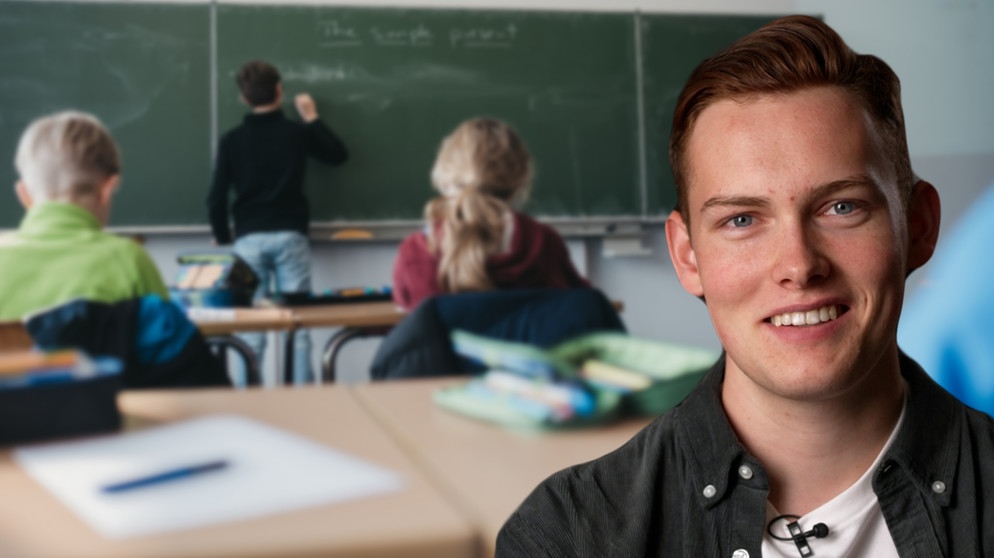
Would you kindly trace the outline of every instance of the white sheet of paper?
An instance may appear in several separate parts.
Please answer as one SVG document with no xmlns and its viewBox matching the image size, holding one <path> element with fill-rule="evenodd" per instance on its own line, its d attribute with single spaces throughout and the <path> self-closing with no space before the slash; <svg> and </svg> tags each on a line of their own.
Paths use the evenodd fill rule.
<svg viewBox="0 0 994 558">
<path fill-rule="evenodd" d="M 317 506 L 399 490 L 404 482 L 399 474 L 355 457 L 247 418 L 233 415 L 214 415 L 131 433 L 101 438 L 15 449 L 14 459 L 35 479 L 107 539 L 133 537 L 267 515 L 304 507 Z M 220 459 L 229 461 L 225 469 L 113 494 L 103 493 L 100 487 L 170 469 Z"/>
</svg>

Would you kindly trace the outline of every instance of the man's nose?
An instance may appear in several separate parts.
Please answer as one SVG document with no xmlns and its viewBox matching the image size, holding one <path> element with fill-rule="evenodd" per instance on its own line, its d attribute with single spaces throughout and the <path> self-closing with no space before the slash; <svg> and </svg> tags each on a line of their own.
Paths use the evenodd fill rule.
<svg viewBox="0 0 994 558">
<path fill-rule="evenodd" d="M 806 288 L 822 281 L 828 277 L 831 268 L 829 260 L 823 253 L 821 244 L 816 233 L 812 232 L 801 224 L 794 224 L 784 229 L 780 235 L 778 255 L 774 267 L 774 279 L 782 286 L 789 288 Z"/>
</svg>

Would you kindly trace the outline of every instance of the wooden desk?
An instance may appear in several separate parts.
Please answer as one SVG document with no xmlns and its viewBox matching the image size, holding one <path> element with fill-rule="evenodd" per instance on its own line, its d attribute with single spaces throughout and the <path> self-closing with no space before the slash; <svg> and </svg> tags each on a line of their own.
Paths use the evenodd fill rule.
<svg viewBox="0 0 994 558">
<path fill-rule="evenodd" d="M 218 412 L 235 413 L 257 419 L 402 473 L 406 487 L 400 492 L 258 518 L 160 535 L 115 541 L 103 539 L 14 464 L 9 451 L 0 451 L 0 556 L 7 558 L 31 557 L 172 558 L 213 557 L 240 558 L 300 557 L 467 558 L 475 555 L 474 533 L 466 520 L 439 494 L 413 462 L 373 419 L 345 386 L 326 386 L 281 390 L 211 390 L 123 392 L 118 401 L 130 424 L 176 420 Z"/>
<path fill-rule="evenodd" d="M 203 334 L 210 337 L 231 336 L 236 332 L 257 331 L 282 331 L 287 333 L 284 345 L 284 363 L 283 378 L 286 385 L 293 384 L 294 339 L 297 329 L 323 327 L 342 327 L 328 341 L 322 353 L 322 378 L 325 383 L 334 381 L 334 361 L 342 346 L 350 339 L 370 335 L 382 335 L 407 315 L 392 302 L 376 302 L 287 307 L 263 307 L 228 309 L 196 309 L 190 313 L 191 319 Z"/>
<path fill-rule="evenodd" d="M 0 350 L 14 350 L 31 349 L 35 343 L 22 322 L 18 321 L 0 321 Z"/>
<path fill-rule="evenodd" d="M 594 459 L 620 446 L 652 420 L 648 418 L 632 419 L 599 428 L 551 433 L 520 432 L 473 420 L 436 407 L 431 400 L 432 391 L 467 379 L 441 379 L 397 381 L 357 385 L 353 389 L 365 406 L 414 458 L 422 469 L 464 514 L 481 537 L 480 556 L 493 557 L 497 533 L 508 517 L 534 488 L 549 475 L 568 466 Z"/>
<path fill-rule="evenodd" d="M 391 301 L 377 302 L 351 303 L 310 306 L 301 306 L 289 308 L 293 315 L 297 328 L 305 328 L 339 326 L 348 328 L 371 327 L 387 327 L 395 325 L 407 314 Z"/>
<path fill-rule="evenodd" d="M 205 336 L 226 335 L 238 332 L 257 331 L 285 331 L 294 328 L 296 323 L 291 310 L 282 308 L 246 308 L 224 309 L 198 309 L 189 310 L 187 314 Z"/>
<path fill-rule="evenodd" d="M 335 381 L 335 361 L 338 353 L 344 344 L 354 338 L 385 334 L 406 316 L 406 312 L 391 301 L 306 306 L 250 308 L 218 311 L 234 313 L 233 317 L 209 319 L 210 312 L 193 318 L 199 329 L 206 335 L 228 335 L 240 331 L 281 330 L 287 332 L 284 349 L 284 382 L 287 386 L 293 383 L 293 347 L 296 330 L 304 328 L 341 327 L 327 342 L 322 352 L 322 382 L 326 383 Z M 620 314 L 625 306 L 622 301 L 612 301 L 612 305 Z"/>
<path fill-rule="evenodd" d="M 257 331 L 291 331 L 296 325 L 292 314 L 288 309 L 276 308 L 188 308 L 188 315 L 211 345 L 218 347 L 222 350 L 230 347 L 241 354 L 246 364 L 248 385 L 262 385 L 261 365 L 259 361 L 259 355 L 255 354 L 254 349 L 234 334 L 238 332 Z M 292 344 L 287 347 L 292 349 Z"/>
<path fill-rule="evenodd" d="M 313 306 L 299 306 L 288 309 L 293 313 L 297 328 L 334 327 L 342 327 L 327 342 L 322 352 L 322 382 L 335 382 L 335 362 L 338 353 L 345 343 L 354 338 L 385 334 L 405 317 L 406 313 L 391 301 L 378 302 L 352 303 Z M 286 378 L 292 377 L 292 360 L 287 360 Z M 292 356 L 292 333 L 288 337 L 287 354 Z"/>
<path fill-rule="evenodd" d="M 353 338 L 385 335 L 406 316 L 406 312 L 391 301 L 381 302 L 342 304 L 316 306 L 303 306 L 290 308 L 296 319 L 296 328 L 331 327 L 343 327 L 327 341 L 322 354 L 322 382 L 335 382 L 335 361 L 338 353 L 344 344 Z M 612 301 L 612 305 L 618 313 L 623 312 L 624 304 L 620 301 Z M 288 335 L 287 354 L 291 355 L 292 343 Z M 287 360 L 287 370 L 292 370 L 292 360 Z M 287 371 L 287 378 L 291 377 Z"/>
</svg>

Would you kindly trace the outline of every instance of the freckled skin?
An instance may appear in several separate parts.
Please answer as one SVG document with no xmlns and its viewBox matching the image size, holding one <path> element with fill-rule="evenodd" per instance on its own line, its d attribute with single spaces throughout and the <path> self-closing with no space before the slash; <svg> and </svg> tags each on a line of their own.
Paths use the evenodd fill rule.
<svg viewBox="0 0 994 558">
<path fill-rule="evenodd" d="M 864 108 L 848 92 L 831 86 L 755 97 L 742 102 L 722 99 L 702 110 L 687 143 L 687 223 L 678 211 L 671 214 L 665 227 L 671 258 L 684 289 L 704 300 L 727 355 L 721 401 L 728 419 L 742 443 L 763 465 L 770 477 L 769 501 L 776 509 L 802 515 L 849 488 L 869 467 L 897 422 L 904 396 L 895 336 L 908 272 L 930 259 L 938 230 L 939 202 L 934 187 L 922 181 L 915 184 L 907 209 L 902 202 L 893 163 Z M 814 325 L 774 327 L 772 316 L 831 307 L 839 311 L 836 319 Z"/>
<path fill-rule="evenodd" d="M 819 87 L 788 95 L 766 96 L 743 103 L 720 101 L 702 112 L 687 146 L 691 172 L 688 200 L 691 228 L 682 227 L 684 253 L 673 256 L 692 265 L 678 267 L 682 284 L 690 293 L 705 297 L 712 320 L 728 355 L 726 381 L 772 396 L 794 399 L 822 399 L 842 396 L 860 384 L 885 378 L 897 382 L 896 328 L 903 297 L 907 261 L 906 230 L 895 176 L 861 106 L 839 89 Z M 829 302 L 842 305 L 847 311 L 835 321 L 808 328 L 774 328 L 768 320 L 775 312 L 811 310 Z M 859 215 L 838 215 L 831 204 L 852 199 L 860 203 Z M 748 227 L 732 227 L 724 220 L 745 214 Z M 704 206 L 715 199 L 732 201 L 729 205 Z M 842 180 L 853 184 L 825 189 Z"/>
</svg>

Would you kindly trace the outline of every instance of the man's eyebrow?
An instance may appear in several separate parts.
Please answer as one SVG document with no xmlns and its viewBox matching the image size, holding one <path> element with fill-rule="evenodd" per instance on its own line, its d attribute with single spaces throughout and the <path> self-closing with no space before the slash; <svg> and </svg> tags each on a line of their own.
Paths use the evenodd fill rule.
<svg viewBox="0 0 994 558">
<path fill-rule="evenodd" d="M 864 187 L 869 188 L 876 193 L 882 191 L 877 182 L 867 175 L 855 175 L 816 186 L 805 196 L 810 199 L 816 199 L 832 195 L 836 192 L 853 187 Z"/>
<path fill-rule="evenodd" d="M 875 190 L 879 189 L 877 183 L 871 178 L 864 174 L 859 174 L 854 176 L 850 176 L 822 184 L 814 187 L 809 193 L 809 197 L 815 197 L 822 196 L 848 188 L 855 186 L 867 186 Z"/>
<path fill-rule="evenodd" d="M 827 196 L 850 187 L 868 187 L 876 191 L 880 190 L 876 182 L 867 175 L 855 175 L 816 186 L 803 197 L 815 199 Z M 711 209 L 745 207 L 765 207 L 770 205 L 769 198 L 756 196 L 734 196 L 717 196 L 709 199 L 703 204 L 701 212 L 705 212 Z"/>
<path fill-rule="evenodd" d="M 764 207 L 769 205 L 769 200 L 763 197 L 749 196 L 719 196 L 708 199 L 702 206 L 702 213 L 712 209 L 724 208 L 731 207 Z"/>
</svg>

